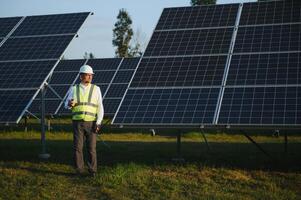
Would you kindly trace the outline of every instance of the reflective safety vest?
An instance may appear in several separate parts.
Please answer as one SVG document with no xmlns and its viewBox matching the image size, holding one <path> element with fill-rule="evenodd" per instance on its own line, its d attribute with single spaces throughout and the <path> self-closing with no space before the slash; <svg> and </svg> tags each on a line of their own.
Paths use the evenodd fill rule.
<svg viewBox="0 0 301 200">
<path fill-rule="evenodd" d="M 96 94 L 96 92 L 95 85 L 91 84 L 90 86 L 90 90 L 83 95 L 83 92 L 80 92 L 80 86 L 78 85 L 74 86 L 73 89 L 73 99 L 74 99 L 76 103 L 74 107 L 72 109 L 72 120 L 94 121 L 96 121 L 98 105 L 97 99 L 95 98 Z"/>
</svg>

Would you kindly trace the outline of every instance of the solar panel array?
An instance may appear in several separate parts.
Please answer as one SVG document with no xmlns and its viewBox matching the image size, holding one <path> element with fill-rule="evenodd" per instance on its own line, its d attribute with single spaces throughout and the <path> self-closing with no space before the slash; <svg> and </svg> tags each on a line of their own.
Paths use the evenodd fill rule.
<svg viewBox="0 0 301 200">
<path fill-rule="evenodd" d="M 301 125 L 300 75 L 301 19 L 301 2 L 296 0 L 250 3 L 171 8 L 164 9 L 144 54 L 135 72 L 134 76 L 113 120 L 113 124 L 122 125 L 135 125 L 168 126 L 183 125 L 187 126 L 214 125 Z"/>
<path fill-rule="evenodd" d="M 300 62 L 301 44 L 301 2 L 296 0 L 289 0 L 287 1 L 281 1 L 254 3 L 245 3 L 243 6 L 234 48 L 219 116 L 218 123 L 223 124 L 235 124 L 248 125 L 252 124 L 267 125 L 301 125 L 301 98 L 300 94 L 301 90 L 300 85 L 301 66 Z"/>
<path fill-rule="evenodd" d="M 78 13 L 55 15 L 32 16 L 22 17 L 0 18 L 0 73 L 0 92 L 1 97 L 0 108 L 0 123 L 18 123 L 27 108 L 38 93 L 40 89 L 52 71 L 68 45 L 75 36 L 77 32 L 90 13 L 87 12 L 83 13 Z"/>
<path fill-rule="evenodd" d="M 63 103 L 68 91 L 71 86 L 80 82 L 78 71 L 83 64 L 87 64 L 93 67 L 94 72 L 93 83 L 100 86 L 103 97 L 104 108 L 106 116 L 112 116 L 114 115 L 127 87 L 130 80 L 138 63 L 139 58 L 104 58 L 102 59 L 88 59 L 66 60 L 62 60 L 55 69 L 50 79 L 49 83 L 50 89 L 49 87 L 46 93 L 46 113 L 49 115 L 67 115 L 72 114 L 70 110 L 65 109 Z M 31 113 L 39 115 L 40 111 L 41 103 L 39 98 L 36 98 L 29 110 Z"/>
<path fill-rule="evenodd" d="M 218 98 L 227 59 L 227 55 L 230 47 L 233 29 L 235 25 L 236 17 L 239 6 L 238 3 L 218 6 L 204 6 L 192 7 L 170 8 L 164 9 L 160 19 L 143 56 L 128 90 L 118 111 L 115 116 L 114 123 L 121 124 L 152 124 L 156 125 L 163 124 L 167 125 L 178 124 L 208 124 L 212 123 Z"/>
</svg>

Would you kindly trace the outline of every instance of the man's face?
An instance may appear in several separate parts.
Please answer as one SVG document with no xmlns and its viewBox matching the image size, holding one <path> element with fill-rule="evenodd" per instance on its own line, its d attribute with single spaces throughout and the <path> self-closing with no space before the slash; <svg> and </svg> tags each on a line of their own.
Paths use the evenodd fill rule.
<svg viewBox="0 0 301 200">
<path fill-rule="evenodd" d="M 92 82 L 93 74 L 83 73 L 80 75 L 81 82 L 85 84 L 91 83 Z"/>
</svg>

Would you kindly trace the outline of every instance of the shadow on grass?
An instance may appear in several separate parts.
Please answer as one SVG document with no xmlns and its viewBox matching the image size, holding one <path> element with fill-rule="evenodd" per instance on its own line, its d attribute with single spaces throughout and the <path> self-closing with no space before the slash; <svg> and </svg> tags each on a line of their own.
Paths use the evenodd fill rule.
<svg viewBox="0 0 301 200">
<path fill-rule="evenodd" d="M 251 143 L 230 143 L 210 142 L 211 151 L 207 150 L 206 145 L 202 142 L 182 142 L 182 149 L 181 153 L 186 162 L 182 165 L 191 164 L 197 164 L 198 166 L 217 167 L 240 169 L 275 171 L 290 171 L 297 172 L 301 171 L 301 143 L 289 143 L 289 151 L 286 158 L 283 153 L 284 145 L 280 143 L 261 143 L 262 147 L 270 153 L 274 159 L 270 159 L 263 154 Z M 174 165 L 172 158 L 177 158 L 176 142 L 132 142 L 110 141 L 105 143 L 111 147 L 106 146 L 99 140 L 97 145 L 98 159 L 98 166 L 114 166 L 120 164 L 132 163 L 141 164 L 149 166 L 160 165 Z M 36 163 L 40 162 L 57 164 L 72 165 L 72 141 L 66 140 L 51 140 L 47 141 L 47 148 L 52 157 L 47 161 L 43 161 L 39 160 L 38 155 L 41 149 L 40 140 L 30 140 L 6 139 L 0 141 L 0 161 L 3 161 L 3 165 L 12 168 L 18 168 L 10 163 L 14 161 L 22 161 Z M 73 174 L 60 171 L 56 172 L 33 168 L 28 167 L 27 170 L 39 173 L 56 173 L 60 175 L 72 176 Z"/>
</svg>

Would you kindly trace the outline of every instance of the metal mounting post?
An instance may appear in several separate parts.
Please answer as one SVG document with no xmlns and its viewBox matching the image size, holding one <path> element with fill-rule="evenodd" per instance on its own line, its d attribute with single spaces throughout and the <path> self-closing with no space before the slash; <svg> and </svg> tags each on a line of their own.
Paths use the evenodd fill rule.
<svg viewBox="0 0 301 200">
<path fill-rule="evenodd" d="M 42 151 L 39 155 L 39 158 L 44 159 L 48 159 L 50 156 L 50 154 L 46 153 L 46 145 L 45 128 L 45 85 L 43 85 L 43 86 L 40 91 L 41 91 L 41 137 Z"/>
</svg>

